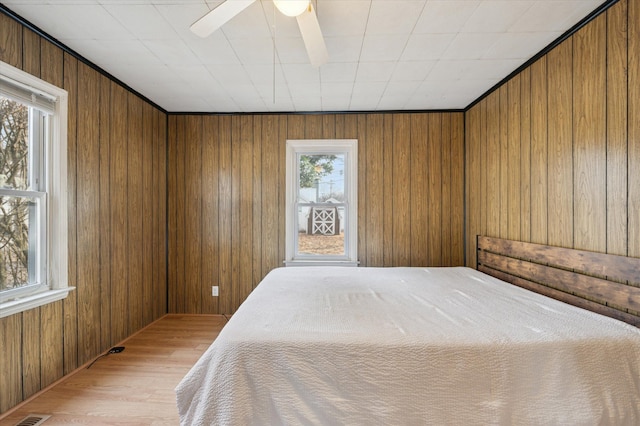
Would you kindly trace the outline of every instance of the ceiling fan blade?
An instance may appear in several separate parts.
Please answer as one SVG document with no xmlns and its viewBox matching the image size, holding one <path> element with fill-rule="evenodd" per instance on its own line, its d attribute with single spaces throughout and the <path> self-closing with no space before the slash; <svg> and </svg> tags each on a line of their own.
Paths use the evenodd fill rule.
<svg viewBox="0 0 640 426">
<path fill-rule="evenodd" d="M 312 66 L 319 67 L 327 62 L 329 58 L 325 43 L 313 5 L 310 3 L 309 8 L 304 12 L 296 17 L 308 55 Z"/>
<path fill-rule="evenodd" d="M 245 9 L 255 2 L 257 0 L 228 0 L 206 14 L 201 18 L 191 25 L 190 30 L 195 34 L 203 38 L 208 36 Z"/>
</svg>

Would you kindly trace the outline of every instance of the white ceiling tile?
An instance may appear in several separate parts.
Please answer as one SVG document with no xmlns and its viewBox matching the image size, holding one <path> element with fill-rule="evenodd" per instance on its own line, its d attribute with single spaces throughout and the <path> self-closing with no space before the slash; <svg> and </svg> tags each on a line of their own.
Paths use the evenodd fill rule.
<svg viewBox="0 0 640 426">
<path fill-rule="evenodd" d="M 380 97 L 363 95 L 364 96 L 354 96 L 350 101 L 349 110 L 354 111 L 373 111 L 377 110 L 377 106 L 380 100 Z"/>
<path fill-rule="evenodd" d="M 369 15 L 371 0 L 324 0 L 315 3 L 315 7 L 322 32 L 325 37 L 350 36 L 363 36 Z"/>
<path fill-rule="evenodd" d="M 404 0 L 377 0 L 371 2 L 371 9 L 369 15 L 366 31 L 367 35 L 409 34 L 413 29 L 421 13 L 424 6 L 424 1 Z"/>
<path fill-rule="evenodd" d="M 226 65 L 210 64 L 205 66 L 210 73 L 212 75 L 223 85 L 233 86 L 233 84 L 248 84 L 251 80 L 246 71 L 244 66 L 240 64 L 236 65 Z"/>
<path fill-rule="evenodd" d="M 425 79 L 437 61 L 403 61 L 397 63 L 395 68 L 391 77 L 391 81 L 421 81 Z"/>
<path fill-rule="evenodd" d="M 409 97 L 418 90 L 421 85 L 421 81 L 390 81 L 387 86 L 384 93 L 384 97 L 404 97 L 405 99 Z"/>
<path fill-rule="evenodd" d="M 465 0 L 458 1 L 454 0 L 428 0 L 414 30 L 414 34 L 429 33 L 456 33 L 460 31 L 468 19 L 474 12 L 481 1 Z"/>
<path fill-rule="evenodd" d="M 277 53 L 279 62 L 284 63 L 291 63 L 306 64 L 310 61 L 303 41 L 299 34 L 295 37 L 282 37 L 276 38 Z"/>
<path fill-rule="evenodd" d="M 360 97 L 358 98 L 367 97 L 380 98 L 383 94 L 387 84 L 386 82 L 362 82 L 358 81 L 353 85 L 352 97 Z"/>
<path fill-rule="evenodd" d="M 240 64 L 240 60 L 227 39 L 221 32 L 217 32 L 206 38 L 195 37 L 187 41 L 181 39 L 186 43 L 187 43 L 194 55 L 199 59 L 201 64 Z"/>
<path fill-rule="evenodd" d="M 517 20 L 510 29 L 519 32 L 551 32 L 556 33 L 565 31 L 599 5 L 602 1 L 584 0 L 574 0 L 570 1 L 552 0 L 545 1 L 538 1 Z M 551 9 L 554 13 L 549 13 Z"/>
<path fill-rule="evenodd" d="M 320 111 L 322 107 L 321 98 L 303 98 L 293 99 L 293 104 L 296 111 L 306 111 L 310 112 L 315 111 Z"/>
<path fill-rule="evenodd" d="M 288 84 L 289 90 L 289 94 L 293 100 L 307 98 L 321 98 L 321 92 L 319 85 L 300 83 Z"/>
<path fill-rule="evenodd" d="M 238 112 L 279 111 L 419 109 L 463 108 L 514 70 L 554 39 L 602 4 L 606 0 L 320 0 L 314 3 L 330 57 L 329 62 L 319 68 L 310 67 L 296 20 L 275 12 L 271 0 L 259 0 L 208 37 L 200 38 L 189 30 L 190 25 L 224 0 L 4 0 L 3 4 L 169 111 Z M 277 44 L 275 98 L 273 104 L 273 31 Z"/>
<path fill-rule="evenodd" d="M 330 63 L 339 62 L 356 62 L 359 60 L 363 42 L 363 36 L 350 36 L 346 37 L 325 37 L 325 42 L 329 55 Z"/>
<path fill-rule="evenodd" d="M 402 35 L 367 35 L 365 36 L 360 57 L 360 61 L 370 62 L 375 61 L 395 61 L 399 59 L 407 43 L 409 37 L 406 33 Z"/>
<path fill-rule="evenodd" d="M 328 98 L 322 98 L 322 111 L 348 111 L 351 100 L 351 97 L 341 97 L 333 96 Z"/>
<path fill-rule="evenodd" d="M 427 61 L 439 59 L 453 41 L 456 35 L 454 34 L 415 34 L 410 36 L 404 51 L 401 56 L 401 61 Z"/>
<path fill-rule="evenodd" d="M 261 1 L 255 1 L 252 5 L 245 9 L 239 14 L 226 23 L 220 30 L 231 40 L 236 39 L 243 39 L 255 37 L 270 38 L 272 34 L 270 26 L 266 20 L 265 13 L 262 6 Z"/>
<path fill-rule="evenodd" d="M 111 4 L 105 3 L 103 6 L 109 14 L 113 16 L 123 27 L 128 28 L 131 33 L 137 38 L 142 39 L 167 39 L 174 38 L 176 34 L 171 26 L 154 6 L 149 4 L 145 5 L 139 4 Z"/>
<path fill-rule="evenodd" d="M 352 82 L 355 80 L 358 63 L 356 62 L 331 62 L 322 66 L 320 69 L 321 80 L 323 84 L 335 82 Z"/>
<path fill-rule="evenodd" d="M 310 85 L 320 85 L 320 72 L 318 68 L 314 68 L 309 64 L 282 64 L 282 67 L 286 81 L 291 85 L 302 83 Z"/>
<path fill-rule="evenodd" d="M 156 56 L 161 63 L 169 65 L 194 64 L 202 63 L 181 39 L 172 39 L 168 40 L 143 40 L 142 42 L 144 46 Z"/>
<path fill-rule="evenodd" d="M 496 41 L 500 35 L 496 33 L 459 33 L 451 43 L 440 57 L 443 59 L 478 59 L 483 57 Z"/>
<path fill-rule="evenodd" d="M 333 82 L 329 83 L 324 83 L 321 87 L 321 95 L 323 99 L 329 99 L 335 97 L 349 97 L 352 91 L 353 87 L 353 83 L 339 82 Z"/>
<path fill-rule="evenodd" d="M 538 33 L 506 33 L 500 34 L 496 41 L 485 53 L 481 59 L 528 59 L 534 55 L 562 34 L 553 32 L 542 35 Z"/>
<path fill-rule="evenodd" d="M 384 95 L 380 100 L 377 106 L 377 110 L 401 110 L 404 108 L 407 101 L 407 96 L 388 96 Z"/>
<path fill-rule="evenodd" d="M 386 82 L 389 80 L 395 68 L 395 62 L 361 62 L 358 67 L 356 78 L 356 82 L 380 82 L 378 81 Z"/>
<path fill-rule="evenodd" d="M 249 65 L 260 64 L 273 64 L 273 48 L 272 39 L 268 38 L 256 38 L 252 39 L 248 38 L 230 40 L 231 47 L 239 59 L 241 63 Z"/>
<path fill-rule="evenodd" d="M 522 0 L 515 1 L 495 0 L 485 0 L 480 3 L 466 22 L 462 29 L 464 32 L 473 33 L 496 32 L 505 32 L 533 6 L 535 2 Z"/>
</svg>

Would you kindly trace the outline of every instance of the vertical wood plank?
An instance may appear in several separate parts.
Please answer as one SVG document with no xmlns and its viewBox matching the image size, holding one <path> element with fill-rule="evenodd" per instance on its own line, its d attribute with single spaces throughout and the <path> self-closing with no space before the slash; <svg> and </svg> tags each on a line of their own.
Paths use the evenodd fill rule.
<svg viewBox="0 0 640 426">
<path fill-rule="evenodd" d="M 281 259 L 279 253 L 279 244 L 280 234 L 284 233 L 284 228 L 280 228 L 279 213 L 280 215 L 279 197 L 284 195 L 279 185 L 280 167 L 280 157 L 286 155 L 280 151 L 279 120 L 278 115 L 268 115 L 263 117 L 263 123 L 261 131 L 262 149 L 262 198 L 263 202 L 262 215 L 262 233 L 261 237 L 262 251 L 262 270 L 264 275 L 280 265 Z"/>
<path fill-rule="evenodd" d="M 253 122 L 252 143 L 253 147 L 252 154 L 252 203 L 252 221 L 251 225 L 252 235 L 252 279 L 250 283 L 251 289 L 255 288 L 263 277 L 262 266 L 262 253 L 263 249 L 262 240 L 263 199 L 262 194 L 262 185 L 263 145 L 261 137 L 262 133 L 262 125 L 264 116 L 255 116 Z"/>
<path fill-rule="evenodd" d="M 362 114 L 357 114 L 357 125 L 358 145 L 357 149 L 358 161 L 357 170 L 358 180 L 357 190 L 358 204 L 357 210 L 358 230 L 357 241 L 358 247 L 358 256 L 361 266 L 368 266 L 368 250 L 367 235 L 368 227 L 366 211 L 369 207 L 366 186 L 361 183 L 366 182 L 367 170 L 366 152 L 368 143 L 368 129 L 366 123 L 366 116 Z"/>
<path fill-rule="evenodd" d="M 369 114 L 367 117 L 367 125 L 369 135 L 365 149 L 367 166 L 367 177 L 365 182 L 360 183 L 360 185 L 365 185 L 367 190 L 367 197 L 368 205 L 366 211 L 368 228 L 367 243 L 368 241 L 367 254 L 367 266 L 383 266 L 383 240 L 384 218 L 384 166 L 385 162 L 383 142 L 383 134 L 384 122 L 382 114 Z"/>
<path fill-rule="evenodd" d="M 321 139 L 323 136 L 323 116 L 321 115 L 312 114 L 312 115 L 303 115 L 304 125 L 304 139 Z"/>
<path fill-rule="evenodd" d="M 101 321 L 100 310 L 100 264 L 96 260 L 100 258 L 99 204 L 100 198 L 100 167 L 99 128 L 96 124 L 100 118 L 100 81 L 98 73 L 81 62 L 78 67 L 78 92 L 77 163 L 77 284 L 76 290 L 78 299 L 78 365 L 83 364 L 100 352 Z"/>
<path fill-rule="evenodd" d="M 621 1 L 607 10 L 607 65 L 606 72 L 607 92 L 606 96 L 607 124 L 607 185 L 607 253 L 622 255 L 627 255 L 627 207 L 628 168 L 620 165 L 628 165 L 627 130 L 628 89 L 627 84 L 627 2 Z"/>
<path fill-rule="evenodd" d="M 185 248 L 187 243 L 185 225 L 186 213 L 183 207 L 187 204 L 186 193 L 186 175 L 188 168 L 186 164 L 186 149 L 187 145 L 186 136 L 186 117 L 179 117 L 176 122 L 175 137 L 176 137 L 174 151 L 170 153 L 170 161 L 174 162 L 176 177 L 176 184 L 172 199 L 174 205 L 173 209 L 175 225 L 174 231 L 175 235 L 174 242 L 176 246 L 170 260 L 174 262 L 175 286 L 174 294 L 175 302 L 175 312 L 180 313 L 186 312 L 187 286 L 185 278 L 185 273 L 186 257 Z"/>
<path fill-rule="evenodd" d="M 154 120 L 153 107 L 149 104 L 143 102 L 142 115 L 142 122 L 141 159 L 142 179 L 141 183 L 142 189 L 142 209 L 141 213 L 142 223 L 142 238 L 141 242 L 142 246 L 142 283 L 142 299 L 141 303 L 142 311 L 142 325 L 150 324 L 154 319 L 153 265 L 153 218 L 154 214 L 153 205 L 153 183 L 152 178 L 153 170 Z"/>
<path fill-rule="evenodd" d="M 255 117 L 249 116 L 242 116 L 240 119 L 239 146 L 239 189 L 238 193 L 239 197 L 239 234 L 240 240 L 238 257 L 239 261 L 239 266 L 238 297 L 236 307 L 249 295 L 253 288 L 253 229 L 252 224 L 254 220 L 253 211 L 253 173 L 254 161 L 253 152 L 254 148 L 253 139 L 253 133 L 254 129 L 253 124 Z"/>
<path fill-rule="evenodd" d="M 111 286 L 111 250 L 110 239 L 111 231 L 110 208 L 110 165 L 111 89 L 111 83 L 109 79 L 103 76 L 99 79 L 100 87 L 99 121 L 100 125 L 99 130 L 99 222 L 100 241 L 99 254 L 100 314 L 101 331 L 100 336 L 100 351 L 106 350 L 112 344 L 110 318 L 112 309 L 111 298 L 112 291 Z"/>
<path fill-rule="evenodd" d="M 440 266 L 451 266 L 452 262 L 452 252 L 454 243 L 452 232 L 452 227 L 455 221 L 455 214 L 452 208 L 453 183 L 452 162 L 451 158 L 454 142 L 452 136 L 453 135 L 452 122 L 454 119 L 454 114 L 447 114 L 443 113 L 441 116 L 441 137 L 439 141 L 441 149 L 441 185 L 442 189 L 441 202 L 441 238 L 439 250 L 441 259 Z M 462 226 L 463 220 L 458 225 Z M 460 171 L 455 172 L 460 174 Z"/>
<path fill-rule="evenodd" d="M 201 306 L 203 281 L 201 275 L 202 243 L 201 239 L 202 229 L 202 147 L 204 138 L 202 132 L 202 115 L 191 115 L 183 118 L 185 122 L 185 135 L 184 142 L 185 162 L 184 183 L 185 197 L 183 206 L 184 214 L 184 272 L 185 312 L 192 313 L 202 313 Z M 204 280 L 208 287 L 209 280 Z M 208 297 L 212 297 L 210 292 Z"/>
<path fill-rule="evenodd" d="M 521 228 L 521 237 L 523 241 L 530 241 L 531 237 L 531 67 L 529 67 L 521 73 L 520 83 L 521 99 L 520 113 L 521 111 L 520 130 L 520 145 L 521 149 L 520 154 L 521 174 L 520 178 L 521 184 L 520 192 L 521 196 L 520 200 L 521 212 L 520 216 Z"/>
<path fill-rule="evenodd" d="M 479 220 L 479 233 L 472 237 L 474 246 L 477 244 L 476 237 L 478 235 L 488 235 L 488 229 L 487 225 L 488 217 L 488 209 L 487 207 L 489 203 L 488 196 L 489 191 L 488 180 L 488 166 L 489 162 L 488 153 L 488 124 L 487 113 L 489 100 L 485 98 L 479 105 L 480 110 L 479 115 L 480 130 L 479 141 L 482 168 L 480 174 L 481 195 L 479 205 L 480 205 Z"/>
<path fill-rule="evenodd" d="M 241 273 L 240 269 L 244 266 L 241 262 L 242 255 L 241 250 L 242 241 L 241 240 L 241 193 L 242 189 L 241 184 L 241 168 L 242 160 L 241 156 L 242 120 L 242 116 L 231 116 L 231 136 L 232 140 L 231 151 L 231 254 L 231 284 L 233 306 L 232 307 L 234 313 L 241 301 Z"/>
<path fill-rule="evenodd" d="M 465 190 L 466 210 L 465 214 L 466 228 L 466 260 L 465 265 L 469 267 L 476 267 L 476 236 L 480 233 L 482 190 L 482 162 L 480 132 L 481 124 L 481 108 L 483 101 L 477 104 L 466 113 L 465 122 L 465 137 L 466 143 L 465 168 L 466 172 L 465 179 Z"/>
<path fill-rule="evenodd" d="M 41 78 L 46 81 L 59 87 L 63 85 L 63 51 L 46 40 L 41 40 L 40 46 L 41 48 Z"/>
<path fill-rule="evenodd" d="M 451 160 L 449 165 L 451 177 L 451 216 L 446 210 L 442 213 L 444 217 L 450 217 L 452 221 L 451 228 L 451 266 L 465 266 L 465 260 L 465 179 L 465 121 L 463 113 L 456 113 L 451 116 Z"/>
<path fill-rule="evenodd" d="M 504 238 L 507 238 L 509 219 L 508 215 L 509 209 L 509 170 L 512 166 L 509 162 L 508 117 L 508 85 L 502 85 L 498 91 L 498 100 L 499 150 L 499 222 L 499 235 Z"/>
<path fill-rule="evenodd" d="M 508 227 L 506 235 L 508 239 L 521 240 L 521 187 L 521 148 L 520 144 L 521 140 L 521 135 L 520 126 L 521 120 L 520 79 L 520 75 L 517 75 L 508 82 L 506 86 L 507 106 L 507 148 L 508 156 L 507 179 L 507 192 L 508 204 L 507 225 Z"/>
<path fill-rule="evenodd" d="M 64 362 L 63 311 L 63 301 L 59 301 L 42 306 L 40 318 L 41 324 L 41 330 L 40 334 L 41 340 L 40 352 L 41 366 L 41 386 L 44 388 L 60 378 L 64 375 Z"/>
<path fill-rule="evenodd" d="M 573 166 L 571 161 L 573 157 L 572 114 L 572 61 L 573 51 L 571 43 L 563 43 L 547 55 L 547 71 L 548 102 L 549 106 L 547 123 L 549 144 L 547 157 L 548 183 L 548 244 L 571 248 L 573 244 Z"/>
<path fill-rule="evenodd" d="M 574 90 L 573 94 L 574 108 L 573 130 L 574 138 L 574 222 L 575 226 L 574 243 L 575 248 L 602 252 L 606 250 L 606 141 L 606 110 L 606 15 L 601 15 L 573 36 L 574 50 Z"/>
<path fill-rule="evenodd" d="M 629 166 L 628 171 L 629 192 L 628 199 L 628 256 L 640 257 L 640 210 L 640 185 L 636 185 L 640 180 L 640 133 L 640 4 L 636 1 L 628 1 L 628 111 L 628 162 Z"/>
<path fill-rule="evenodd" d="M 40 78 L 41 72 L 41 50 L 40 46 L 41 38 L 31 30 L 24 28 L 22 35 L 22 55 L 23 59 L 22 67 L 23 71 Z"/>
<path fill-rule="evenodd" d="M 410 188 L 411 183 L 410 170 L 410 114 L 398 114 L 394 115 L 393 126 L 393 144 L 394 148 L 393 165 L 393 240 L 394 264 L 398 266 L 410 266 L 410 245 L 406 243 L 411 239 L 410 196 L 406 188 Z"/>
<path fill-rule="evenodd" d="M 383 154 L 385 167 L 383 169 L 383 183 L 384 187 L 383 194 L 383 262 L 383 266 L 391 266 L 395 265 L 393 238 L 394 238 L 394 166 L 394 154 L 399 155 L 396 150 L 394 144 L 394 118 L 392 114 L 385 114 L 383 121 Z"/>
<path fill-rule="evenodd" d="M 178 312 L 178 272 L 176 263 L 179 247 L 177 228 L 177 211 L 178 209 L 177 198 L 179 194 L 179 185 L 177 157 L 179 149 L 177 144 L 178 116 L 172 115 L 168 117 L 167 136 L 168 165 L 167 182 L 168 191 L 167 210 L 168 218 L 167 216 L 168 256 L 168 313 L 174 313 Z"/>
<path fill-rule="evenodd" d="M 202 313 L 213 314 L 220 313 L 219 306 L 219 297 L 212 297 L 210 286 L 219 285 L 218 269 L 216 261 L 219 257 L 218 246 L 218 223 L 219 219 L 218 210 L 219 189 L 218 168 L 218 116 L 204 116 L 203 121 L 202 148 L 202 176 L 201 183 L 202 211 L 201 268 L 202 272 L 201 305 Z"/>
<path fill-rule="evenodd" d="M 2 61 L 17 68 L 22 68 L 22 27 L 19 23 L 2 13 L 0 13 L 0 61 Z"/>
<path fill-rule="evenodd" d="M 13 407 L 23 400 L 22 373 L 22 362 L 21 337 L 23 332 L 21 324 L 22 314 L 17 314 L 6 317 L 0 319 L 0 408 L 0 412 L 4 412 Z"/>
<path fill-rule="evenodd" d="M 26 399 L 41 389 L 41 359 L 40 355 L 41 349 L 41 331 L 40 322 L 41 308 L 36 308 L 25 311 L 21 314 L 22 318 L 22 340 L 21 344 L 22 382 L 23 392 L 20 398 Z"/>
<path fill-rule="evenodd" d="M 167 296 L 168 292 L 167 269 L 167 215 L 168 205 L 166 196 L 168 187 L 167 180 L 167 118 L 165 114 L 154 108 L 154 158 L 153 162 L 154 202 L 154 260 L 153 265 L 154 305 L 154 320 L 167 313 Z"/>
<path fill-rule="evenodd" d="M 547 195 L 548 191 L 547 152 L 547 59 L 543 57 L 531 65 L 531 242 L 542 244 L 547 244 Z"/>
<path fill-rule="evenodd" d="M 230 116 L 220 116 L 218 127 L 218 141 L 219 151 L 218 192 L 219 196 L 218 203 L 219 213 L 218 217 L 219 277 L 219 311 L 223 314 L 233 313 L 232 249 L 233 244 L 231 231 L 232 227 L 232 144 L 232 121 Z"/>
<path fill-rule="evenodd" d="M 487 176 L 486 185 L 486 232 L 488 236 L 500 236 L 500 200 L 501 196 L 500 173 L 501 146 L 500 133 L 500 116 L 499 112 L 500 102 L 500 96 L 499 92 L 494 92 L 487 97 L 487 106 L 486 115 L 487 129 L 486 152 L 486 172 Z"/>
<path fill-rule="evenodd" d="M 168 249 L 167 242 L 167 226 L 168 220 L 167 216 L 168 212 L 167 207 L 168 203 L 167 194 L 168 160 L 167 155 L 168 151 L 167 143 L 168 139 L 167 137 L 168 123 L 166 114 L 158 111 L 159 123 L 158 144 L 159 158 L 158 162 L 159 166 L 157 183 L 158 181 L 158 218 L 160 225 L 158 233 L 158 254 L 159 276 L 158 284 L 159 288 L 159 295 L 158 299 L 159 303 L 158 317 L 168 312 L 168 284 L 167 280 L 168 264 L 167 253 Z"/>
<path fill-rule="evenodd" d="M 427 259 L 426 266 L 440 266 L 442 263 L 442 254 L 441 250 L 442 242 L 442 175 L 443 171 L 441 163 L 442 156 L 441 152 L 442 130 L 442 113 L 432 113 L 428 115 L 428 137 L 427 150 L 428 158 L 427 162 L 428 190 L 428 201 L 429 205 L 428 212 L 428 247 L 427 251 L 428 255 Z M 413 223 L 411 227 L 416 227 Z"/>
<path fill-rule="evenodd" d="M 111 275 L 111 305 L 119 307 L 128 306 L 127 291 L 128 274 L 127 265 L 127 230 L 128 226 L 127 215 L 127 115 L 127 93 L 120 85 L 112 84 L 111 89 L 110 154 L 110 205 L 110 228 L 111 233 L 110 242 L 111 250 L 110 255 Z M 116 342 L 120 341 L 127 337 L 128 309 L 111 309 L 111 338 Z"/>
<path fill-rule="evenodd" d="M 78 92 L 78 61 L 69 54 L 64 52 L 63 63 L 63 87 L 68 93 L 68 116 L 67 145 L 68 191 L 67 195 L 68 205 L 68 239 L 69 253 L 68 258 L 69 268 L 68 272 L 69 286 L 75 287 L 77 283 L 77 216 L 76 212 L 77 204 L 76 192 L 77 176 L 77 144 L 77 124 L 78 110 L 77 106 Z M 77 292 L 72 291 L 64 301 L 64 344 L 67 349 L 64 353 L 64 367 L 66 375 L 78 367 L 78 353 Z"/>
<path fill-rule="evenodd" d="M 427 203 L 431 204 L 434 196 L 431 192 L 429 179 L 431 169 L 435 166 L 431 162 L 432 145 L 440 142 L 431 139 L 431 123 L 430 118 L 432 114 L 410 114 L 410 166 L 411 170 L 410 195 L 411 234 L 408 241 L 410 248 L 410 266 L 426 266 L 429 262 L 430 248 L 432 240 L 428 237 L 433 231 L 428 213 L 432 206 L 427 210 Z"/>
<path fill-rule="evenodd" d="M 286 184 L 286 144 L 288 128 L 288 119 L 285 115 L 278 117 L 278 170 L 278 186 L 280 189 L 278 192 L 278 204 L 279 220 L 278 224 L 280 231 L 278 241 L 278 253 L 279 267 L 282 263 L 285 258 L 286 247 L 286 231 L 285 233 L 286 226 L 285 222 L 286 202 L 285 192 Z"/>
<path fill-rule="evenodd" d="M 142 209 L 143 188 L 142 183 L 142 164 L 143 122 L 142 103 L 140 99 L 132 93 L 128 93 L 128 111 L 127 172 L 127 254 L 128 276 L 128 300 L 129 320 L 127 324 L 127 333 L 130 334 L 142 327 L 143 286 L 142 267 L 143 263 L 142 254 L 143 250 L 142 243 L 143 230 Z"/>
</svg>

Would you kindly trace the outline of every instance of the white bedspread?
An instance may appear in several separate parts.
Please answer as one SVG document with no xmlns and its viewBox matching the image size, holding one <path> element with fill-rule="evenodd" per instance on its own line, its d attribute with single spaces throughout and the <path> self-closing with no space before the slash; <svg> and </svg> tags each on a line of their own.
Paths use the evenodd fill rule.
<svg viewBox="0 0 640 426">
<path fill-rule="evenodd" d="M 290 425 L 305 424 L 386 425 L 451 424 L 462 425 L 519 424 L 550 425 L 640 424 L 640 329 L 527 291 L 468 268 L 276 268 L 250 295 L 203 356 L 176 388 L 179 413 L 182 425 Z"/>
</svg>

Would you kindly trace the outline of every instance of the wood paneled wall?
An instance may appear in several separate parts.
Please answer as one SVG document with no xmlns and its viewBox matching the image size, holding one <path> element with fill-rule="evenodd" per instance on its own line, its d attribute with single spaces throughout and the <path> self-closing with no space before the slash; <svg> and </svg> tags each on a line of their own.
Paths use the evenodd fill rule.
<svg viewBox="0 0 640 426">
<path fill-rule="evenodd" d="M 0 319 L 0 414 L 98 355 L 113 345 L 166 313 L 166 114 L 128 92 L 122 87 L 0 12 L 0 60 L 66 89 L 69 93 L 68 158 L 69 230 L 69 284 L 76 288 L 67 299 Z"/>
<path fill-rule="evenodd" d="M 232 313 L 266 274 L 273 268 L 281 266 L 284 259 L 285 147 L 287 139 L 358 139 L 358 253 L 361 266 L 464 265 L 463 231 L 464 217 L 464 130 L 463 113 L 371 114 L 266 115 L 170 115 L 168 128 L 169 162 L 168 190 L 169 200 L 169 313 Z M 211 297 L 211 285 L 219 285 L 219 297 Z"/>
<path fill-rule="evenodd" d="M 621 0 L 558 46 L 466 112 L 466 235 L 467 265 L 475 266 L 475 238 L 478 234 L 636 257 L 640 257 L 640 84 L 640 2 Z"/>
</svg>

